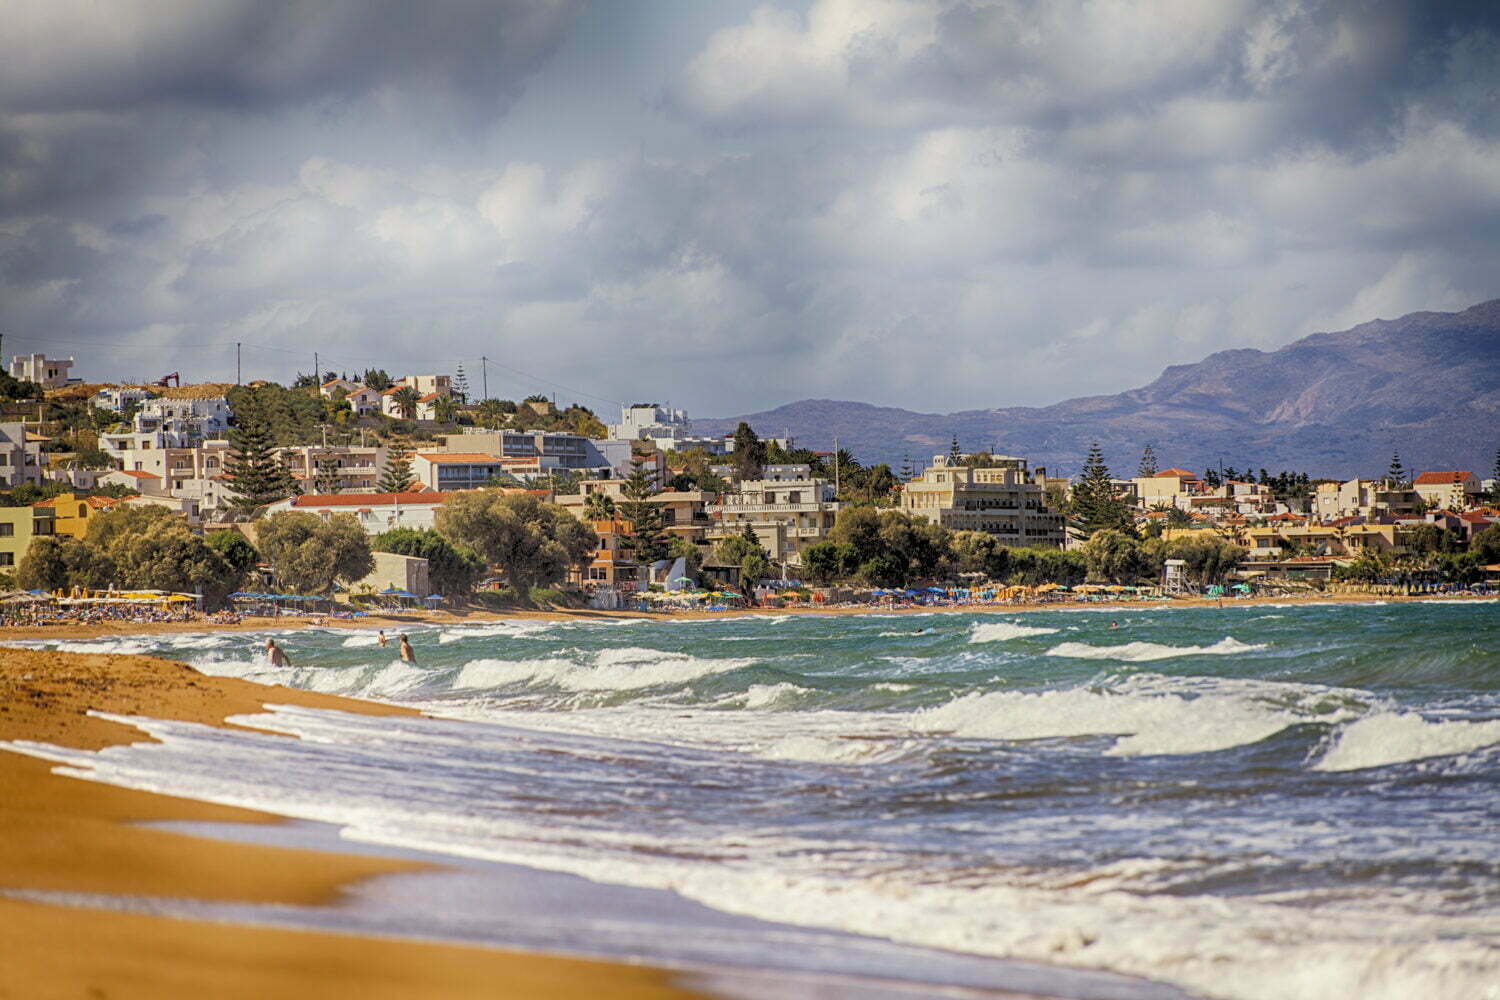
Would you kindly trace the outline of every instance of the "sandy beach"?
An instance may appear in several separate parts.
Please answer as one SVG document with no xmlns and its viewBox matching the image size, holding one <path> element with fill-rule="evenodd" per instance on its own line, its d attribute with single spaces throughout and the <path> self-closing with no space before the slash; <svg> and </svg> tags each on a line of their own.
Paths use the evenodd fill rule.
<svg viewBox="0 0 1500 1000">
<path fill-rule="evenodd" d="M 156 998 L 165 996 L 266 997 L 573 997 L 686 998 L 703 995 L 675 984 L 675 974 L 637 966 L 464 947 L 195 922 L 138 914 L 55 906 L 0 898 L 0 952 L 7 956 L 0 998 Z M 221 842 L 141 826 L 154 820 L 278 823 L 268 814 L 127 790 L 52 774 L 45 761 L 0 752 L 0 885 L 9 890 L 41 890 L 326 905 L 360 879 L 424 867 L 408 861 Z M 7 650 L 0 651 L 0 737 L 93 749 L 147 738 L 135 728 L 88 716 L 90 710 L 226 725 L 226 716 L 258 712 L 266 701 L 377 715 L 411 714 L 400 708 L 202 675 L 183 665 L 145 657 Z"/>
<path fill-rule="evenodd" d="M 0 643 L 41 639 L 78 640 L 161 633 L 256 632 L 310 628 L 384 629 L 395 634 L 403 629 L 526 620 L 549 621 L 579 621 L 621 619 L 670 620 L 713 620 L 738 616 L 958 614 L 987 613 L 1004 614 L 1089 608 L 1127 611 L 1148 608 L 1234 607 L 1262 605 L 1315 605 L 1412 602 L 1433 599 L 1429 596 L 1354 594 L 1321 594 L 1313 596 L 1278 595 L 1228 599 L 1180 598 L 1165 601 L 1026 602 L 920 606 L 800 606 L 784 608 L 743 608 L 719 612 L 689 610 L 668 612 L 548 608 L 544 609 L 429 611 L 372 614 L 356 619 L 309 616 L 247 616 L 233 625 L 207 621 L 145 622 L 112 621 L 99 623 L 0 627 Z M 1493 596 L 1452 596 L 1443 600 L 1495 600 Z"/>
</svg>

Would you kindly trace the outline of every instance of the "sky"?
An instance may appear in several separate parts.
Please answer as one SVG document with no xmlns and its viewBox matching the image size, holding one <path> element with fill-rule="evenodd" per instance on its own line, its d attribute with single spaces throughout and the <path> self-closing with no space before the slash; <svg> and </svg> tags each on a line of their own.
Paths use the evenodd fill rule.
<svg viewBox="0 0 1500 1000">
<path fill-rule="evenodd" d="M 850 399 L 933 412 L 1033 404 L 1131 388 L 1222 348 L 1276 348 L 1303 335 L 1426 309 L 1455 310 L 1500 295 L 1500 4 L 1417 2 L 1026 0 L 771 0 L 455 0 L 8 0 L 0 47 L 0 331 L 4 352 L 72 355 L 86 380 L 234 380 L 237 343 L 243 377 L 284 381 L 311 370 L 412 372 L 464 370 L 478 392 L 482 355 L 492 397 L 554 393 L 612 415 L 615 403 L 668 401 L 701 416 L 733 416 L 808 397 Z"/>
</svg>

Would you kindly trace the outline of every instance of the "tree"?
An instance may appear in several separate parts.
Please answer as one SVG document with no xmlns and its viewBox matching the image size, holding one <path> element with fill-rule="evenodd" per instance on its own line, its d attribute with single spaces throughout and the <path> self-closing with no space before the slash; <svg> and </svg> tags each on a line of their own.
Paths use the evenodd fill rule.
<svg viewBox="0 0 1500 1000">
<path fill-rule="evenodd" d="M 682 558 L 684 562 L 684 575 L 689 578 L 696 579 L 703 564 L 703 554 L 701 549 L 695 544 L 680 536 L 674 536 L 669 540 L 667 557 L 673 559 Z"/>
<path fill-rule="evenodd" d="M 339 461 L 335 456 L 321 455 L 315 461 L 314 486 L 317 493 L 321 495 L 333 494 L 338 492 L 340 479 L 339 466 Z"/>
<path fill-rule="evenodd" d="M 243 576 L 255 568 L 260 560 L 259 552 L 241 532 L 231 529 L 223 529 L 208 533 L 203 537 L 206 544 L 223 558 L 227 564 Z"/>
<path fill-rule="evenodd" d="M 1490 565 L 1500 562 L 1500 524 L 1492 524 L 1473 536 L 1470 542 L 1470 551 L 1476 554 L 1484 565 Z"/>
<path fill-rule="evenodd" d="M 414 482 L 411 470 L 411 448 L 406 440 L 398 438 L 391 441 L 387 448 L 386 460 L 377 487 L 378 491 L 384 493 L 400 493 L 408 491 Z"/>
<path fill-rule="evenodd" d="M 950 550 L 955 567 L 961 573 L 981 573 L 990 579 L 1003 579 L 1009 568 L 1009 549 L 993 535 L 982 531 L 956 531 L 950 538 Z"/>
<path fill-rule="evenodd" d="M 768 553 L 763 549 L 753 528 L 747 525 L 742 534 L 725 538 L 714 547 L 714 560 L 721 565 L 734 565 L 740 569 L 742 587 L 747 591 L 756 583 L 770 576 L 771 566 Z"/>
<path fill-rule="evenodd" d="M 617 506 L 612 497 L 601 491 L 592 491 L 585 497 L 584 510 L 585 517 L 589 520 L 606 520 L 614 518 L 617 512 Z"/>
<path fill-rule="evenodd" d="M 1147 563 L 1138 540 L 1132 536 L 1114 529 L 1103 529 L 1094 533 L 1088 540 L 1083 549 L 1090 578 L 1118 583 L 1132 582 L 1146 574 Z"/>
<path fill-rule="evenodd" d="M 452 383 L 453 394 L 457 397 L 460 403 L 466 404 L 468 400 L 470 391 L 464 366 L 460 363 L 456 367 L 456 371 Z"/>
<path fill-rule="evenodd" d="M 741 421 L 737 427 L 733 437 L 734 445 L 730 458 L 735 478 L 739 480 L 755 480 L 761 477 L 766 458 L 766 447 L 747 422 Z"/>
<path fill-rule="evenodd" d="M 953 466 L 961 465 L 962 455 L 956 433 L 952 439 L 948 456 L 948 463 Z"/>
<path fill-rule="evenodd" d="M 458 413 L 458 404 L 452 396 L 441 396 L 434 402 L 433 411 L 436 420 L 446 423 L 452 423 L 456 421 Z"/>
<path fill-rule="evenodd" d="M 370 543 L 374 551 L 399 554 L 427 560 L 429 582 L 436 592 L 451 598 L 468 596 L 485 573 L 486 566 L 484 560 L 466 546 L 455 545 L 433 529 L 396 528 L 375 536 Z"/>
<path fill-rule="evenodd" d="M 232 449 L 225 462 L 225 475 L 234 496 L 233 506 L 247 513 L 290 496 L 296 492 L 296 482 L 273 449 L 269 427 L 262 415 L 253 411 L 236 415 L 239 425 L 231 429 L 228 436 Z"/>
<path fill-rule="evenodd" d="M 639 564 L 648 565 L 666 557 L 668 546 L 663 514 L 659 505 L 649 502 L 657 492 L 654 473 L 648 473 L 641 457 L 634 457 L 631 463 L 631 471 L 621 485 L 623 500 L 619 505 L 620 515 L 631 523 L 631 531 L 622 541 Z"/>
<path fill-rule="evenodd" d="M 52 591 L 76 585 L 90 585 L 94 561 L 92 551 L 83 541 L 66 536 L 41 536 L 32 541 L 17 568 L 15 578 L 16 585 L 23 589 L 38 589 Z"/>
<path fill-rule="evenodd" d="M 858 567 L 853 546 L 825 540 L 808 546 L 801 551 L 801 563 L 804 570 L 814 581 L 825 584 L 854 572 Z"/>
<path fill-rule="evenodd" d="M 593 557 L 598 547 L 597 534 L 565 510 L 529 495 L 504 495 L 488 491 L 471 491 L 449 496 L 438 508 L 435 522 L 438 532 L 455 544 L 469 547 L 489 565 L 498 567 L 518 594 L 527 595 L 532 586 L 555 584 L 564 581 L 570 568 L 584 564 Z"/>
<path fill-rule="evenodd" d="M 867 499 L 872 503 L 887 498 L 898 483 L 896 478 L 888 464 L 880 463 L 867 470 L 863 484 Z"/>
<path fill-rule="evenodd" d="M 368 537 L 355 518 L 347 514 L 334 515 L 326 520 L 310 513 L 287 511 L 274 514 L 262 524 L 257 535 L 259 546 L 279 585 L 297 593 L 328 594 L 336 582 L 351 583 L 369 574 L 375 568 Z"/>
<path fill-rule="evenodd" d="M 1094 442 L 1091 446 L 1084 466 L 1082 479 L 1073 487 L 1072 508 L 1073 523 L 1086 538 L 1098 531 L 1108 529 L 1132 532 L 1132 521 L 1128 510 L 1113 482 L 1098 443 Z"/>
<path fill-rule="evenodd" d="M 1144 448 L 1138 470 L 1138 476 L 1142 478 L 1156 477 L 1158 470 L 1157 462 L 1152 445 L 1148 443 Z"/>
<path fill-rule="evenodd" d="M 368 388 L 381 393 L 392 386 L 393 381 L 387 372 L 383 369 L 370 368 L 365 371 L 362 380 L 363 384 Z"/>
<path fill-rule="evenodd" d="M 397 390 L 391 398 L 393 404 L 404 419 L 410 420 L 415 419 L 418 405 L 421 396 L 414 387 L 407 385 Z"/>
<path fill-rule="evenodd" d="M 1394 452 L 1387 472 L 1385 481 L 1388 488 L 1399 489 L 1406 487 L 1407 474 L 1399 457 L 1399 453 Z"/>
<path fill-rule="evenodd" d="M 107 580 L 99 578 L 107 573 L 108 581 L 129 589 L 154 589 L 202 594 L 207 607 L 218 607 L 242 580 L 244 573 L 204 540 L 192 532 L 185 518 L 161 506 L 126 504 L 92 518 L 85 541 L 91 552 L 92 581 L 73 580 L 86 585 L 102 586 Z"/>
<path fill-rule="evenodd" d="M 1500 505 L 1500 448 L 1497 448 L 1494 464 L 1492 471 L 1492 485 L 1487 498 L 1489 503 L 1493 505 Z"/>
<path fill-rule="evenodd" d="M 1189 580 L 1204 584 L 1222 583 L 1232 575 L 1246 556 L 1246 550 L 1228 541 L 1205 534 L 1201 537 L 1179 538 L 1168 544 L 1162 552 L 1163 557 L 1181 559 L 1185 561 L 1184 573 Z"/>
</svg>

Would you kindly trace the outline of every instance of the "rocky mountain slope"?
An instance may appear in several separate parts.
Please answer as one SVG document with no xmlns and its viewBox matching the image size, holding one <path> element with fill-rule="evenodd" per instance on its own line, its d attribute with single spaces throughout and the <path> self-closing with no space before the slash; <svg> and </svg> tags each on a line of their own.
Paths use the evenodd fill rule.
<svg viewBox="0 0 1500 1000">
<path fill-rule="evenodd" d="M 1216 353 L 1195 364 L 1171 366 L 1147 386 L 1115 395 L 1073 398 L 1047 407 L 1017 407 L 930 414 L 847 401 L 803 400 L 760 413 L 693 422 L 699 433 L 727 433 L 745 419 L 762 435 L 792 433 L 801 445 L 827 450 L 835 437 L 863 461 L 900 463 L 905 455 L 924 462 L 947 449 L 954 434 L 966 450 L 989 448 L 1024 457 L 1061 475 L 1078 472 L 1091 441 L 1098 440 L 1116 474 L 1133 474 L 1144 445 L 1152 444 L 1161 466 L 1291 469 L 1338 477 L 1383 474 L 1395 449 L 1414 470 L 1465 468 L 1489 477 L 1500 440 L 1500 302 L 1499 298 L 1456 313 L 1419 312 L 1393 320 L 1376 320 L 1341 332 L 1313 334 L 1275 351 L 1233 350 Z"/>
</svg>

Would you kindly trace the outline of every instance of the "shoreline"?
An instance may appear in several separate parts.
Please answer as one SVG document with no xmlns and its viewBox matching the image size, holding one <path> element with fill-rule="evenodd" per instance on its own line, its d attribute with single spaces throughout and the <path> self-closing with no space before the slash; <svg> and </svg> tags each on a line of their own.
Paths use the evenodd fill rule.
<svg viewBox="0 0 1500 1000">
<path fill-rule="evenodd" d="M 518 609 L 503 611 L 472 609 L 461 612 L 425 611 L 371 615 L 355 620 L 296 615 L 279 617 L 249 616 L 234 625 L 209 621 L 157 622 L 110 621 L 97 623 L 36 626 L 0 626 L 0 645 L 8 640 L 31 641 L 51 639 L 66 641 L 168 633 L 242 632 L 258 633 L 326 628 L 366 631 L 383 628 L 396 634 L 404 628 L 423 628 L 525 621 L 569 621 L 582 622 L 608 620 L 686 621 L 719 620 L 740 617 L 948 614 L 999 614 L 1079 610 L 1153 610 L 1163 608 L 1224 608 L 1261 605 L 1312 606 L 1441 602 L 1446 603 L 1495 602 L 1495 595 L 1418 595 L 1320 594 L 1316 596 L 1263 596 L 1244 598 L 1182 598 L 1159 601 L 1122 600 L 1033 602 L 919 606 L 799 606 L 784 608 L 741 608 L 719 612 L 701 611 L 654 612 L 584 609 Z"/>
<path fill-rule="evenodd" d="M 604 995 L 646 1000 L 701 1000 L 709 995 L 687 985 L 692 976 L 644 965 L 436 943 L 186 920 L 158 915 L 47 903 L 0 895 L 0 951 L 8 955 L 4 996 L 31 997 L 105 996 L 117 998 L 197 995 L 308 998 L 342 995 L 382 998 L 490 998 L 505 986 L 527 996 L 571 1000 Z M 2 752 L 0 770 L 0 890 L 324 906 L 340 901 L 351 887 L 375 876 L 435 870 L 433 864 L 368 854 L 348 854 L 205 838 L 158 828 L 162 822 L 282 824 L 283 816 L 123 788 L 53 773 L 53 764 L 17 753 Z M 407 708 L 202 675 L 184 665 L 150 657 L 0 649 L 0 739 L 36 741 L 93 750 L 151 738 L 131 726 L 86 714 L 92 711 L 146 715 L 232 728 L 227 716 L 259 713 L 267 701 L 382 716 L 419 714 Z"/>
</svg>

